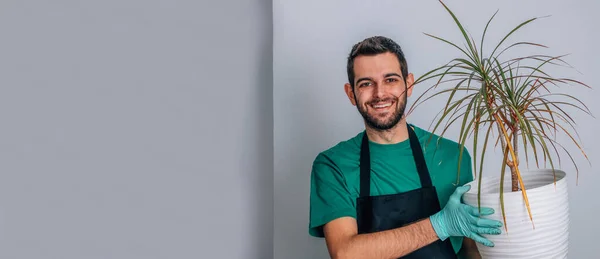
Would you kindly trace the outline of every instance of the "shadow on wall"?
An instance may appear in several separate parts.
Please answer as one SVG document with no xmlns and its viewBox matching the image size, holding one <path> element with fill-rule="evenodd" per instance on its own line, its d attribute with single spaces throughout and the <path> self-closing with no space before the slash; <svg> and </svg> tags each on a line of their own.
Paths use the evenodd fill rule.
<svg viewBox="0 0 600 259">
<path fill-rule="evenodd" d="M 275 101 L 276 116 L 275 127 L 275 198 L 276 213 L 275 224 L 275 258 L 297 259 L 312 258 L 329 258 L 324 239 L 313 237 L 308 234 L 310 182 L 312 164 L 317 154 L 331 145 L 331 133 L 327 132 L 331 123 L 328 111 L 322 89 L 330 88 L 332 85 L 325 85 L 311 69 L 315 67 L 308 60 L 288 60 L 277 69 L 283 71 L 279 74 L 280 82 L 275 97 L 280 99 Z M 337 92 L 342 94 L 338 85 Z"/>
<path fill-rule="evenodd" d="M 247 107 L 253 111 L 239 111 L 243 114 L 248 112 L 259 116 L 243 116 L 243 125 L 257 127 L 248 129 L 240 129 L 244 134 L 243 141 L 250 142 L 243 146 L 254 147 L 256 152 L 245 154 L 246 159 L 245 164 L 252 165 L 248 168 L 241 167 L 241 171 L 258 172 L 254 174 L 241 174 L 247 178 L 242 181 L 248 186 L 253 186 L 249 189 L 247 200 L 253 201 L 240 211 L 248 213 L 247 215 L 238 215 L 239 220 L 251 219 L 255 222 L 248 222 L 249 231 L 244 232 L 247 247 L 244 251 L 252 251 L 245 258 L 273 258 L 274 223 L 273 198 L 274 177 L 273 160 L 273 88 L 273 44 L 272 1 L 262 1 L 262 6 L 256 8 L 262 18 L 257 37 L 259 41 L 255 46 L 257 47 L 255 51 L 257 63 L 255 81 L 251 85 L 257 86 L 257 91 L 253 91 L 249 100 L 255 100 L 254 104 Z M 254 118 L 259 118 L 258 122 L 250 120 Z"/>
</svg>

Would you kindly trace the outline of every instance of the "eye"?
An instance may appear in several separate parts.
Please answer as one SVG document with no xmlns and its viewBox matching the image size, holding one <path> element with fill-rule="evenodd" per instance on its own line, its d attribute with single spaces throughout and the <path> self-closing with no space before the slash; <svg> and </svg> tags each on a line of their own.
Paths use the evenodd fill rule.
<svg viewBox="0 0 600 259">
<path fill-rule="evenodd" d="M 371 82 L 363 82 L 365 83 L 361 83 L 359 86 L 359 87 L 363 87 L 371 85 Z"/>
<path fill-rule="evenodd" d="M 396 78 L 390 78 L 386 79 L 386 82 L 390 83 L 398 81 Z"/>
</svg>

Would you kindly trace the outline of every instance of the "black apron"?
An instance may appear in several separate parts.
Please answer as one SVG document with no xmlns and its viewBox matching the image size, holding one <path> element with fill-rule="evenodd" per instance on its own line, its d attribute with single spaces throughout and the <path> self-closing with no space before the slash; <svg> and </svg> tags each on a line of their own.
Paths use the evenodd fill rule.
<svg viewBox="0 0 600 259">
<path fill-rule="evenodd" d="M 417 170 L 419 175 L 422 188 L 397 194 L 374 196 L 370 196 L 370 162 L 369 141 L 365 131 L 362 141 L 360 160 L 360 195 L 357 199 L 357 214 L 358 232 L 359 234 L 376 232 L 398 228 L 428 217 L 441 210 L 437 194 L 436 189 L 432 184 L 428 169 L 417 137 L 412 128 L 408 126 L 410 144 Z M 431 259 L 438 259 L 457 258 L 449 239 L 442 241 L 438 240 L 407 255 L 401 258 L 410 259 L 424 258 Z"/>
</svg>

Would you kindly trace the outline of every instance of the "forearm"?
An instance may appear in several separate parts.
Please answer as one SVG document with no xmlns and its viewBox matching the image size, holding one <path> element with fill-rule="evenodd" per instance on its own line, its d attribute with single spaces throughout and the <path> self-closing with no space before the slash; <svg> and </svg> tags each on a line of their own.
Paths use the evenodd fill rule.
<svg viewBox="0 0 600 259">
<path fill-rule="evenodd" d="M 348 240 L 342 248 L 333 255 L 334 259 L 346 259 L 359 258 L 363 259 L 374 258 L 397 258 L 408 254 L 420 248 L 435 242 L 438 238 L 429 220 L 425 219 L 401 228 L 366 234 L 355 235 Z"/>
</svg>

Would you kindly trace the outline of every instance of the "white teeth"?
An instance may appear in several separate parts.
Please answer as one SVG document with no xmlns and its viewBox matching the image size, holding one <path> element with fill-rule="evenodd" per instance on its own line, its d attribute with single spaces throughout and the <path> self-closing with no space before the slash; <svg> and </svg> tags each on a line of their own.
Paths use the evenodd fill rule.
<svg viewBox="0 0 600 259">
<path fill-rule="evenodd" d="M 383 104 L 373 105 L 374 108 L 383 108 L 391 106 L 391 103 L 385 103 Z"/>
</svg>

